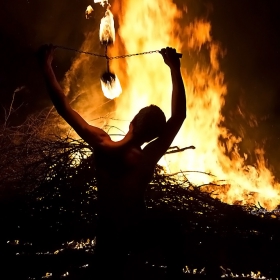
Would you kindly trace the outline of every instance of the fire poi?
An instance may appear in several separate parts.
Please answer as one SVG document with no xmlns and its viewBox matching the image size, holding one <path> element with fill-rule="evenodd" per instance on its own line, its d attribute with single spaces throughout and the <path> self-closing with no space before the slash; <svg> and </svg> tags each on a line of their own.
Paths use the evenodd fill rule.
<svg viewBox="0 0 280 280">
<path fill-rule="evenodd" d="M 115 41 L 115 31 L 113 15 L 110 9 L 111 5 L 109 4 L 107 0 L 94 0 L 94 3 L 100 3 L 103 7 L 107 5 L 104 17 L 100 20 L 99 38 L 100 42 L 104 47 L 105 54 L 103 55 L 96 54 L 62 46 L 55 46 L 58 48 L 75 51 L 81 53 L 87 54 L 95 56 L 104 57 L 106 61 L 107 70 L 101 76 L 100 83 L 101 81 L 101 87 L 105 97 L 109 99 L 113 99 L 119 96 L 122 92 L 121 84 L 116 74 L 110 71 L 110 66 L 109 64 L 110 60 L 122 58 L 139 55 L 157 53 L 160 51 L 158 50 L 154 51 L 150 51 L 134 54 L 129 54 L 112 57 L 107 56 L 107 51 L 109 46 L 113 46 Z M 93 8 L 90 6 L 88 6 L 85 13 L 87 20 L 93 11 Z M 181 59 L 182 54 L 178 53 L 178 55 Z"/>
</svg>

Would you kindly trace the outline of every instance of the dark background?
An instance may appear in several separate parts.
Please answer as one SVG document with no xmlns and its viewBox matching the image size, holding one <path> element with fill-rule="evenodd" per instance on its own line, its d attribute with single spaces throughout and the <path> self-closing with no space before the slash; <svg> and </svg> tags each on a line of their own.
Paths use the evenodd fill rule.
<svg viewBox="0 0 280 280">
<path fill-rule="evenodd" d="M 208 17 L 212 25 L 212 35 L 215 40 L 220 42 L 226 53 L 221 63 L 222 70 L 225 74 L 225 81 L 228 87 L 226 102 L 223 112 L 226 118 L 226 125 L 235 133 L 240 133 L 246 131 L 241 148 L 250 153 L 256 143 L 265 143 L 269 161 L 279 173 L 278 166 L 278 156 L 280 152 L 278 148 L 279 132 L 278 126 L 280 115 L 280 42 L 279 38 L 280 30 L 280 2 L 276 0 L 226 0 L 214 0 L 210 1 L 202 0 L 176 1 L 180 7 L 187 3 L 189 13 L 194 17 Z M 51 104 L 46 92 L 36 59 L 36 51 L 40 45 L 50 42 L 56 44 L 76 48 L 80 47 L 87 32 L 98 29 L 100 18 L 104 12 L 101 6 L 87 0 L 20 0 L 13 0 L 1 2 L 0 17 L 0 46 L 1 50 L 0 83 L 0 102 L 3 107 L 10 105 L 13 93 L 18 88 L 22 89 L 16 93 L 15 107 L 24 104 L 18 117 L 21 122 L 29 112 L 36 112 Z M 59 55 L 55 56 L 54 64 L 58 78 L 62 79 L 64 74 L 70 66 L 75 53 L 59 50 Z M 86 20 L 84 14 L 86 8 L 90 3 L 95 11 L 92 19 Z M 258 122 L 258 127 L 248 124 L 248 117 L 255 114 Z M 237 114 L 237 107 L 242 108 L 243 118 Z M 1 111 L 0 115 L 2 119 L 5 111 Z"/>
</svg>

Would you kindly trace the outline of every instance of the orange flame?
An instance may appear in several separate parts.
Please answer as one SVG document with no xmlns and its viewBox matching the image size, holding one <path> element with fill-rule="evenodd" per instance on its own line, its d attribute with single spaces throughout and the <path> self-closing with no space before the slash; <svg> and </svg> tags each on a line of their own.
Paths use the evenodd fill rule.
<svg viewBox="0 0 280 280">
<path fill-rule="evenodd" d="M 108 7 L 105 13 L 105 16 L 101 19 L 100 26 L 99 36 L 100 40 L 101 43 L 107 45 L 113 44 L 115 40 L 115 32 L 113 15 L 109 9 L 109 7 Z"/>
<path fill-rule="evenodd" d="M 228 203 L 255 204 L 259 203 L 263 206 L 270 209 L 275 208 L 280 202 L 280 184 L 274 181 L 274 176 L 265 165 L 264 152 L 261 148 L 255 150 L 259 160 L 252 166 L 246 166 L 244 155 L 240 155 L 238 146 L 242 139 L 232 134 L 223 124 L 224 119 L 221 113 L 227 91 L 224 81 L 224 76 L 220 69 L 219 60 L 223 53 L 219 45 L 210 36 L 211 27 L 210 23 L 204 20 L 196 20 L 183 27 L 178 23 L 184 15 L 171 0 L 166 0 L 163 6 L 160 0 L 154 1 L 144 0 L 137 3 L 137 10 L 133 0 L 125 0 L 121 7 L 115 2 L 113 9 L 114 13 L 120 15 L 120 27 L 118 31 L 128 53 L 134 53 L 161 48 L 167 46 L 174 46 L 178 52 L 182 49 L 189 54 L 198 55 L 198 60 L 191 70 L 187 71 L 186 66 L 187 61 L 183 61 L 182 69 L 187 95 L 188 108 L 187 119 L 172 145 L 183 146 L 195 145 L 197 149 L 178 154 L 166 155 L 162 161 L 171 173 L 179 170 L 196 171 L 200 172 L 187 172 L 186 175 L 191 182 L 198 185 L 211 183 L 223 185 L 214 189 L 213 185 L 204 188 L 205 191 L 215 191 L 213 195 Z M 127 60 L 126 71 L 127 76 L 126 83 L 122 82 L 124 90 L 123 98 L 117 100 L 117 107 L 116 118 L 123 119 L 132 118 L 139 109 L 152 103 L 159 105 L 166 113 L 170 112 L 171 79 L 167 68 L 158 54 L 150 56 L 143 56 Z M 208 51 L 208 64 L 203 63 L 199 60 L 201 48 Z M 115 62 L 115 72 L 121 71 L 120 65 Z M 213 174 L 215 177 L 204 176 L 201 172 Z M 117 43 L 119 53 L 123 47 Z M 224 144 L 219 141 L 221 137 L 226 140 Z"/>
<path fill-rule="evenodd" d="M 211 37 L 211 24 L 205 20 L 196 20 L 183 25 L 181 21 L 185 15 L 171 0 L 162 1 L 158 0 L 144 0 L 136 2 L 132 0 L 114 1 L 112 10 L 119 18 L 119 26 L 118 35 L 121 40 L 117 40 L 111 51 L 113 56 L 124 53 L 135 53 L 158 49 L 167 46 L 175 47 L 179 53 L 183 51 L 182 70 L 187 96 L 187 119 L 171 146 L 183 147 L 193 145 L 197 148 L 182 153 L 166 155 L 161 161 L 171 173 L 185 169 L 185 174 L 191 182 L 197 185 L 206 184 L 201 190 L 214 192 L 214 196 L 227 203 L 254 204 L 259 203 L 268 209 L 273 209 L 280 204 L 280 184 L 275 181 L 273 174 L 266 165 L 265 154 L 261 146 L 255 149 L 257 160 L 253 166 L 246 165 L 246 156 L 240 153 L 239 145 L 242 139 L 228 130 L 223 124 L 224 118 L 221 112 L 227 92 L 227 88 L 224 82 L 224 76 L 220 69 L 219 59 L 224 55 L 221 48 Z M 133 57 L 125 60 L 111 60 L 111 66 L 118 75 L 123 86 L 123 94 L 116 100 L 116 111 L 114 118 L 120 120 L 130 120 L 141 108 L 150 104 L 158 104 L 169 118 L 170 114 L 172 86 L 169 69 L 165 65 L 159 53 L 150 55 Z M 68 82 L 72 76 L 75 79 L 87 65 L 79 55 L 67 77 Z M 85 98 L 87 92 L 92 96 L 89 90 L 90 84 L 82 84 L 79 89 Z M 127 132 L 129 122 L 121 122 L 114 124 L 113 125 Z M 89 48 L 95 42 L 91 33 L 83 44 Z M 82 100 L 77 102 L 78 107 L 87 109 L 87 103 Z M 84 115 L 87 119 L 92 119 L 92 113 L 83 109 Z M 90 80 L 92 76 L 84 69 L 85 80 Z M 108 110 L 109 107 L 104 107 L 104 112 Z M 219 183 L 219 187 L 214 186 Z"/>
</svg>

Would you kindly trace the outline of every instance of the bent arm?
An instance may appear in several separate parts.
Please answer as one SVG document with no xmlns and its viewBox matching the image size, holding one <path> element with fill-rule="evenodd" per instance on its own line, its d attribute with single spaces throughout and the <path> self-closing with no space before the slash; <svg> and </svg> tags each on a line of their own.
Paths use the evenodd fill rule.
<svg viewBox="0 0 280 280">
<path fill-rule="evenodd" d="M 58 113 L 62 116 L 67 115 L 67 111 L 71 110 L 71 108 L 67 99 L 60 85 L 57 80 L 51 65 L 50 63 L 45 63 L 43 67 L 43 72 L 48 92 L 53 104 L 55 107 Z"/>
<path fill-rule="evenodd" d="M 156 164 L 158 161 L 164 154 L 170 146 L 175 137 L 180 129 L 186 117 L 186 100 L 185 89 L 180 69 L 180 63 L 179 58 L 175 56 L 174 52 L 171 52 L 167 58 L 163 55 L 166 64 L 170 67 L 172 84 L 171 116 L 167 122 L 161 135 L 155 140 L 147 145 L 144 149 L 152 163 L 152 164 Z"/>
<path fill-rule="evenodd" d="M 184 85 L 180 69 L 180 67 L 176 67 L 174 68 L 170 68 L 171 72 L 172 83 L 173 87 L 172 94 L 171 118 L 175 118 L 178 123 L 181 126 L 183 122 L 186 117 L 186 98 Z"/>
<path fill-rule="evenodd" d="M 109 137 L 107 133 L 101 129 L 90 125 L 74 110 L 70 106 L 69 102 L 56 78 L 51 64 L 52 62 L 52 56 L 53 50 L 49 49 L 43 62 L 42 68 L 48 92 L 53 103 L 57 111 L 65 120 L 77 133 L 78 135 L 93 147 L 102 143 L 103 140 Z"/>
</svg>

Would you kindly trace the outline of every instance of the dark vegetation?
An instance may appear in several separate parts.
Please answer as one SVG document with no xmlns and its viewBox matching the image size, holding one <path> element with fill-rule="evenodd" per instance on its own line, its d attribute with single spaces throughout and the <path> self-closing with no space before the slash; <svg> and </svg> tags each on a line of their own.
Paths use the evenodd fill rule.
<svg viewBox="0 0 280 280">
<path fill-rule="evenodd" d="M 97 192 L 93 161 L 94 151 L 83 141 L 72 139 L 66 136 L 62 138 L 46 132 L 45 127 L 49 127 L 44 114 L 31 117 L 22 125 L 14 127 L 9 125 L 7 120 L 2 124 L 0 134 L 0 222 L 1 226 L 0 235 L 1 279 L 92 279 L 94 247 L 94 240 L 96 229 L 96 202 Z M 268 212 L 258 206 L 226 205 L 188 182 L 186 173 L 179 176 L 166 174 L 161 166 L 157 166 L 153 180 L 147 189 L 146 201 L 149 217 L 173 220 L 180 223 L 184 234 L 184 263 L 187 265 L 185 279 L 219 279 L 224 275 L 229 277 L 247 275 L 244 279 L 249 279 L 252 271 L 273 280 L 280 276 L 280 263 L 280 211 Z M 165 259 L 156 250 L 149 250 L 140 258 L 131 252 L 128 268 L 130 275 L 129 279 L 165 279 Z"/>
</svg>

